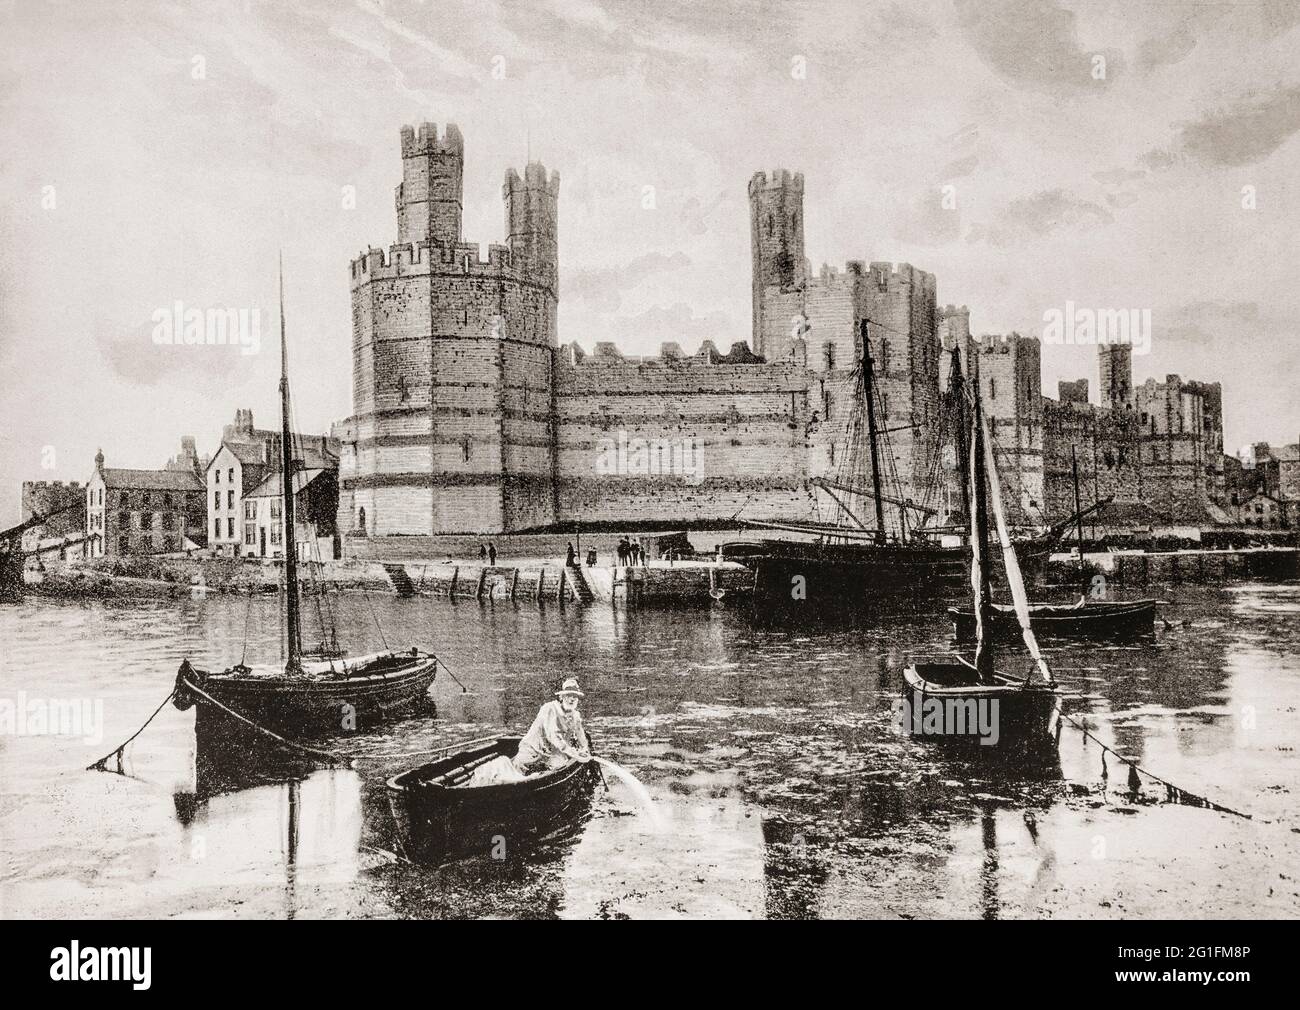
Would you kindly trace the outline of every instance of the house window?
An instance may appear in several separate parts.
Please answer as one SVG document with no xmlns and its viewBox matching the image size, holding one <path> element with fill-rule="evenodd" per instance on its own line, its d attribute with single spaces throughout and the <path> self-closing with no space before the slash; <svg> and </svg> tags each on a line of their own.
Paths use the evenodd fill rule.
<svg viewBox="0 0 1300 1010">
<path fill-rule="evenodd" d="M 152 512 L 146 511 L 141 513 L 141 529 L 147 530 L 153 528 L 154 513 Z"/>
<path fill-rule="evenodd" d="M 244 518 L 247 520 L 256 520 L 256 503 L 252 501 L 245 501 L 244 506 Z"/>
<path fill-rule="evenodd" d="M 164 512 L 161 516 L 161 525 L 164 530 L 171 530 L 176 527 L 175 516 L 172 512 Z"/>
<path fill-rule="evenodd" d="M 221 483 L 221 472 L 219 468 L 214 471 L 214 483 L 218 484 Z"/>
<path fill-rule="evenodd" d="M 824 348 L 825 368 L 829 371 L 834 370 L 836 358 L 835 353 L 835 347 L 834 343 L 827 342 Z"/>
<path fill-rule="evenodd" d="M 990 377 L 989 384 L 989 393 L 990 399 L 996 399 L 996 385 L 995 378 Z"/>
<path fill-rule="evenodd" d="M 213 533 L 214 539 L 220 539 L 220 535 L 221 528 L 220 519 L 215 519 L 214 522 Z"/>
<path fill-rule="evenodd" d="M 234 540 L 236 535 L 235 532 L 235 521 L 233 517 L 227 518 L 227 535 L 229 539 Z"/>
<path fill-rule="evenodd" d="M 233 489 L 228 491 L 228 508 L 233 510 L 235 505 L 235 497 Z"/>
<path fill-rule="evenodd" d="M 283 511 L 282 506 L 282 499 L 278 498 L 273 498 L 271 501 L 271 510 L 270 514 L 272 519 L 278 519 L 282 518 Z"/>
<path fill-rule="evenodd" d="M 215 491 L 213 501 L 213 506 L 215 510 L 219 510 L 221 506 L 220 491 Z"/>
<path fill-rule="evenodd" d="M 270 531 L 270 542 L 273 544 L 279 544 L 281 541 L 281 531 L 282 527 L 278 524 L 272 524 Z"/>
<path fill-rule="evenodd" d="M 769 214 L 767 220 L 767 232 L 769 237 L 773 236 L 774 228 L 774 218 L 772 214 Z"/>
<path fill-rule="evenodd" d="M 244 527 L 244 544 L 250 546 L 255 546 L 256 542 L 256 532 L 257 526 L 253 523 L 246 523 Z"/>
<path fill-rule="evenodd" d="M 125 554 L 129 553 L 129 537 L 125 535 L 119 536 L 118 551 L 119 554 Z"/>
<path fill-rule="evenodd" d="M 228 482 L 232 484 L 235 482 L 235 472 L 233 467 L 228 469 Z"/>
</svg>

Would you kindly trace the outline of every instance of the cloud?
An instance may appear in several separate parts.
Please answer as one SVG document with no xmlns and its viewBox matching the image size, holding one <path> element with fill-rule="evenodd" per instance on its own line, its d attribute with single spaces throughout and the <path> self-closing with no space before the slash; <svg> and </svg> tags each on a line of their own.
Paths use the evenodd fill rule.
<svg viewBox="0 0 1300 1010">
<path fill-rule="evenodd" d="M 1097 228 L 1113 221 L 1110 212 L 1099 204 L 1088 201 L 1060 189 L 1041 191 L 1031 196 L 1013 200 L 1002 209 L 990 224 L 974 224 L 967 238 L 971 242 L 984 241 L 994 246 L 1003 247 L 1038 239 L 1064 228 Z"/>
<path fill-rule="evenodd" d="M 155 344 L 153 340 L 154 323 L 151 319 L 126 332 L 100 332 L 95 337 L 96 345 L 115 376 L 133 385 L 147 387 L 178 387 L 209 392 L 217 381 L 228 386 L 238 385 L 251 372 L 259 357 L 241 355 L 239 346 L 179 345 L 170 346 Z M 242 370 L 245 376 L 236 376 Z"/>
<path fill-rule="evenodd" d="M 988 66 L 1007 80 L 1033 89 L 1059 94 L 1085 91 L 1110 85 L 1124 68 L 1123 55 L 1115 50 L 1086 50 L 1079 45 L 1074 14 L 1051 0 L 957 0 L 956 7 L 963 34 L 974 50 Z M 1099 81 L 1093 77 L 1093 60 L 1097 55 L 1105 58 L 1105 78 Z"/>
<path fill-rule="evenodd" d="M 1265 320 L 1259 303 L 1254 301 L 1197 300 L 1154 315 L 1153 327 L 1162 341 L 1212 348 L 1218 346 L 1247 344 L 1272 325 Z"/>
<path fill-rule="evenodd" d="M 648 277 L 661 272 L 688 268 L 693 261 L 685 253 L 678 251 L 671 254 L 653 252 L 642 255 L 621 266 L 575 271 L 562 281 L 562 297 L 585 300 L 594 311 L 610 313 L 617 311 L 621 305 L 623 294 L 637 286 Z"/>
<path fill-rule="evenodd" d="M 1176 146 L 1186 155 L 1204 164 L 1223 167 L 1248 165 L 1264 160 L 1300 129 L 1300 85 L 1263 94 L 1252 94 L 1231 107 L 1208 112 L 1195 121 L 1182 124 L 1176 139 Z"/>
<path fill-rule="evenodd" d="M 1147 72 L 1162 66 L 1177 64 L 1187 57 L 1196 48 L 1197 40 L 1185 22 L 1172 32 L 1148 38 L 1141 44 L 1137 63 Z"/>
<path fill-rule="evenodd" d="M 894 238 L 901 242 L 925 246 L 940 246 L 959 240 L 961 236 L 961 216 L 956 207 L 944 208 L 943 203 L 943 190 L 934 189 L 923 193 L 902 210 L 893 230 Z"/>
<path fill-rule="evenodd" d="M 971 174 L 980 164 L 980 158 L 978 154 L 972 154 L 965 157 L 954 160 L 944 167 L 939 174 L 940 180 L 951 180 L 965 177 Z"/>
</svg>

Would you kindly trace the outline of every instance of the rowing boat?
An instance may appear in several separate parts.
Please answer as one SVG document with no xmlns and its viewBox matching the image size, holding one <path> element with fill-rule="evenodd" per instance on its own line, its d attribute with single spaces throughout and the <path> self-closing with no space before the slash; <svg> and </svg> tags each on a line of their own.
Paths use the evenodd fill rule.
<svg viewBox="0 0 1300 1010">
<path fill-rule="evenodd" d="M 432 865 L 475 856 L 505 858 L 536 847 L 538 843 L 566 834 L 579 826 L 589 812 L 590 799 L 599 774 L 596 763 L 572 761 L 556 769 L 525 777 L 520 781 L 478 786 L 467 785 L 478 767 L 501 756 L 514 757 L 521 739 L 515 735 L 476 740 L 437 760 L 403 772 L 387 781 L 388 796 L 408 858 Z"/>
<path fill-rule="evenodd" d="M 1132 601 L 1090 601 L 1075 605 L 1033 604 L 1028 607 L 1032 630 L 1040 636 L 1105 639 L 1153 633 L 1157 599 L 1144 599 Z M 989 610 L 989 633 L 1005 638 L 1017 637 L 1022 633 L 1014 606 L 994 603 Z M 973 607 L 948 608 L 947 613 L 954 626 L 954 634 L 958 641 L 974 641 L 976 636 L 976 614 Z"/>
</svg>

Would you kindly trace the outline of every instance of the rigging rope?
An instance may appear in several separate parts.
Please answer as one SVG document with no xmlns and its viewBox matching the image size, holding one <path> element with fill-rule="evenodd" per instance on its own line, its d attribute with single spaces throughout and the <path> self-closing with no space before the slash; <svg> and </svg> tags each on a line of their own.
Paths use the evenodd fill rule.
<svg viewBox="0 0 1300 1010">
<path fill-rule="evenodd" d="M 274 739 L 289 748 L 337 764 L 350 765 L 350 759 L 329 751 L 308 747 L 290 740 L 261 725 L 223 704 L 186 679 L 185 686 L 227 714 L 240 721 L 257 731 Z"/>
<path fill-rule="evenodd" d="M 143 724 L 117 748 L 87 767 L 86 770 L 107 771 L 107 760 L 115 756 L 117 760 L 117 770 L 118 774 L 124 774 L 122 760 L 125 749 L 153 720 L 173 698 L 175 694 L 175 686 Z"/>
<path fill-rule="evenodd" d="M 1131 791 L 1137 792 L 1140 787 L 1139 773 L 1165 786 L 1168 802 L 1205 808 L 1253 821 L 1253 816 L 1212 801 L 1206 797 L 1178 787 L 1120 754 L 1105 743 L 1084 725 L 1065 712 L 1060 716 L 1081 732 L 1086 740 L 1091 739 L 1101 747 L 1103 752 L 1103 779 L 1108 775 L 1105 763 L 1105 754 L 1109 754 L 1129 768 L 1128 783 Z"/>
</svg>

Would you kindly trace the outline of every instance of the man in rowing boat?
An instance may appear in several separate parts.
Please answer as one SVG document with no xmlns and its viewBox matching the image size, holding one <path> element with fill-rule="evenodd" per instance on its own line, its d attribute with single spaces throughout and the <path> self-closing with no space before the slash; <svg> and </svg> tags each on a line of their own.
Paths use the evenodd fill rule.
<svg viewBox="0 0 1300 1010">
<path fill-rule="evenodd" d="M 557 700 L 544 703 L 521 743 L 513 762 L 516 769 L 525 775 L 538 773 L 560 767 L 574 759 L 585 763 L 591 760 L 590 748 L 579 710 L 579 699 L 584 697 L 575 678 L 568 678 L 556 694 Z"/>
</svg>

